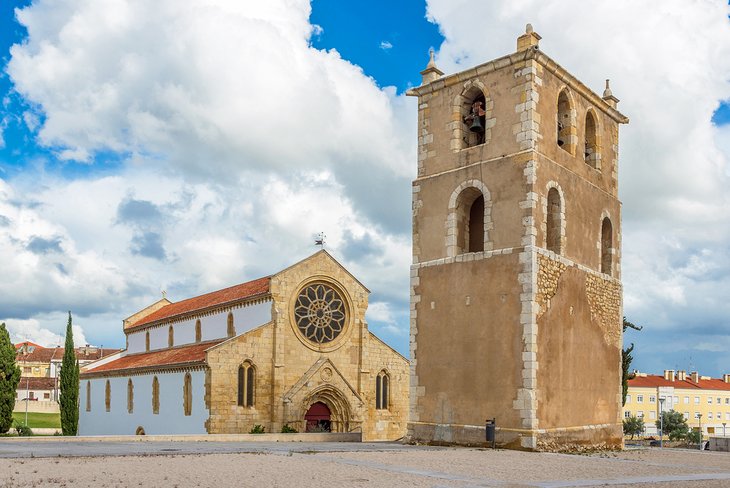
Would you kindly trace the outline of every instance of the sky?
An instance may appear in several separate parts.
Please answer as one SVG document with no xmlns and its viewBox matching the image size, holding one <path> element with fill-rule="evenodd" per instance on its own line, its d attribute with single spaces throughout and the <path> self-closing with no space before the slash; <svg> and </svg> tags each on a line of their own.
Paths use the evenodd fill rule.
<svg viewBox="0 0 730 488">
<path fill-rule="evenodd" d="M 510 52 L 529 21 L 543 38 L 539 47 L 599 94 L 607 77 L 631 123 L 620 128 L 619 194 L 623 203 L 622 264 L 625 316 L 644 330 L 626 333 L 625 341 L 636 343 L 634 367 L 647 372 L 682 368 L 716 376 L 730 371 L 730 62 L 730 9 L 724 0 L 585 1 L 494 0 L 478 2 L 459 0 L 340 2 L 326 0 L 271 0 L 264 2 L 229 0 L 157 0 L 3 0 L 0 4 L 0 267 L 0 315 L 15 341 L 29 339 L 48 346 L 61 342 L 69 309 L 74 316 L 76 342 L 120 348 L 125 343 L 120 321 L 162 296 L 178 300 L 276 272 L 316 251 L 313 235 L 325 232 L 327 249 L 372 291 L 367 317 L 370 329 L 404 355 L 408 355 L 409 266 L 411 261 L 410 184 L 416 173 L 416 101 L 404 92 L 417 84 L 433 47 L 439 68 L 451 74 Z"/>
</svg>

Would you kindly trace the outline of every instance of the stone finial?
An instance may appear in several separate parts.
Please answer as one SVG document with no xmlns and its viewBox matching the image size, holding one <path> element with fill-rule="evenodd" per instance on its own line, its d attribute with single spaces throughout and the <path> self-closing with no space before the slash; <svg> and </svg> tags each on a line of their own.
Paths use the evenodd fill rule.
<svg viewBox="0 0 730 488">
<path fill-rule="evenodd" d="M 525 34 L 521 35 L 517 40 L 517 51 L 522 51 L 528 49 L 532 47 L 539 47 L 539 43 L 541 36 L 535 32 L 531 24 L 527 23 L 525 31 Z"/>
<path fill-rule="evenodd" d="M 603 100 L 607 102 L 611 107 L 616 108 L 619 101 L 620 100 L 614 97 L 610 88 L 610 80 L 606 78 L 606 85 L 605 89 L 603 93 Z"/>
<path fill-rule="evenodd" d="M 432 47 L 429 51 L 430 58 L 426 68 L 419 73 L 422 75 L 422 86 L 436 80 L 444 74 L 443 72 L 436 67 L 435 60 L 435 53 Z"/>
</svg>

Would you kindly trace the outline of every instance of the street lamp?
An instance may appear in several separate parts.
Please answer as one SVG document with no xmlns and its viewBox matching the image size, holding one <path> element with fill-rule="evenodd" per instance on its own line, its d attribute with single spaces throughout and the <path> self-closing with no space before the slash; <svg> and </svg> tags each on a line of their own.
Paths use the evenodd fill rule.
<svg viewBox="0 0 730 488">
<path fill-rule="evenodd" d="M 702 427 L 701 422 L 702 414 L 700 413 L 698 414 L 699 432 L 699 449 L 701 452 L 702 448 Z"/>
<path fill-rule="evenodd" d="M 726 423 L 727 422 L 724 422 L 722 423 L 723 427 L 723 437 L 727 436 L 726 435 L 725 431 Z"/>
<path fill-rule="evenodd" d="M 661 397 L 659 398 L 660 406 L 660 448 L 663 448 L 663 406 L 665 401 L 665 397 Z"/>
</svg>

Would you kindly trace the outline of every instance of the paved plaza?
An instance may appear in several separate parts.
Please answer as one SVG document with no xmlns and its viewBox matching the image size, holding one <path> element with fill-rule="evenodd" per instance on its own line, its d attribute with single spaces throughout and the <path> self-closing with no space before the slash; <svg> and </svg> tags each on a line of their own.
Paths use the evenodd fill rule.
<svg viewBox="0 0 730 488">
<path fill-rule="evenodd" d="M 0 445 L 0 487 L 60 486 L 89 487 L 163 486 L 192 487 L 377 487 L 392 486 L 442 488 L 449 487 L 503 487 L 516 486 L 545 488 L 607 486 L 680 487 L 730 487 L 730 454 L 704 451 L 647 449 L 589 455 L 575 455 L 460 448 L 445 448 L 401 445 L 396 443 L 174 442 L 90 442 L 1 440 Z"/>
</svg>

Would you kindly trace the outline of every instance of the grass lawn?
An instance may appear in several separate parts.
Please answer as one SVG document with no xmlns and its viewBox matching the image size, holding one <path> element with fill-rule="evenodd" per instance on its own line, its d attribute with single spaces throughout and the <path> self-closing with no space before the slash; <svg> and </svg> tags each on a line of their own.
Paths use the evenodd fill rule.
<svg viewBox="0 0 730 488">
<path fill-rule="evenodd" d="M 56 413 L 40 413 L 28 412 L 28 424 L 31 429 L 38 428 L 60 428 L 60 414 Z M 23 424 L 25 423 L 25 412 L 13 412 L 13 417 L 18 423 Z"/>
</svg>

